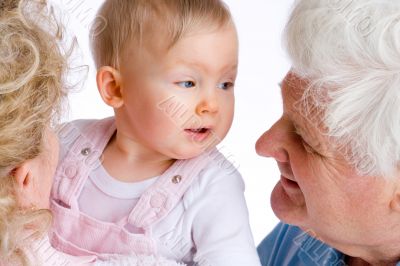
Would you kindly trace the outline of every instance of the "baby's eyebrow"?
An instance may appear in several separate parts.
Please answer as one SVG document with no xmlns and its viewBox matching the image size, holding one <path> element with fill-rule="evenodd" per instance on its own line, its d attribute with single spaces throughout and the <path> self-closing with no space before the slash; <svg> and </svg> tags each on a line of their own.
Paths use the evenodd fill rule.
<svg viewBox="0 0 400 266">
<path fill-rule="evenodd" d="M 235 72 L 233 73 L 237 74 L 238 66 L 238 64 L 234 64 L 230 66 L 228 68 L 227 66 L 225 70 L 224 68 L 224 73 L 230 73 Z"/>
<path fill-rule="evenodd" d="M 229 67 L 226 68 L 229 70 L 236 70 L 238 68 L 239 64 L 236 62 L 232 64 L 231 63 Z"/>
</svg>

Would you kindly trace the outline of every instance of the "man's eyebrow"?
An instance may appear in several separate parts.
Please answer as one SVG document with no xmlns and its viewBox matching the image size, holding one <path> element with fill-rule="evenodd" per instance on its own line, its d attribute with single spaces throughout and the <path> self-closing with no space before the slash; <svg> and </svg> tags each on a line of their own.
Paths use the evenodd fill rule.
<svg viewBox="0 0 400 266">
<path fill-rule="evenodd" d="M 304 133 L 303 129 L 300 127 L 298 125 L 293 118 L 292 120 L 291 118 L 293 126 L 296 132 L 297 133 L 301 135 L 305 134 Z M 301 134 L 302 133 L 304 134 Z"/>
<path fill-rule="evenodd" d="M 300 133 L 300 135 L 306 135 L 312 134 L 309 129 L 306 123 L 307 122 L 307 118 L 303 117 L 302 115 L 292 111 L 293 110 L 289 111 L 288 110 L 287 114 L 291 120 L 292 123 L 294 128 L 295 128 L 297 133 Z M 303 126 L 299 126 L 301 125 L 296 121 L 304 121 Z"/>
</svg>

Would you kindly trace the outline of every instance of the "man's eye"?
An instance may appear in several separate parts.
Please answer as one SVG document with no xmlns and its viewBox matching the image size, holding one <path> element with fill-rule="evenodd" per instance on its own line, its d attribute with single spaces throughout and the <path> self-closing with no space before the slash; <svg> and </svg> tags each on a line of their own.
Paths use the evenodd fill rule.
<svg viewBox="0 0 400 266">
<path fill-rule="evenodd" d="M 306 151 L 307 152 L 313 154 L 317 153 L 316 152 L 309 144 L 302 139 L 301 140 L 302 144 L 304 148 Z"/>
<path fill-rule="evenodd" d="M 234 84 L 231 82 L 223 82 L 225 83 L 220 83 L 218 86 L 218 88 L 225 90 L 228 90 L 234 87 Z"/>
<path fill-rule="evenodd" d="M 294 133 L 296 134 L 300 141 L 303 147 L 306 151 L 308 153 L 314 154 L 317 152 L 306 142 L 298 131 L 297 128 Z"/>
<path fill-rule="evenodd" d="M 178 82 L 177 85 L 184 88 L 191 88 L 196 86 L 196 84 L 192 81 L 181 81 L 183 82 Z"/>
</svg>

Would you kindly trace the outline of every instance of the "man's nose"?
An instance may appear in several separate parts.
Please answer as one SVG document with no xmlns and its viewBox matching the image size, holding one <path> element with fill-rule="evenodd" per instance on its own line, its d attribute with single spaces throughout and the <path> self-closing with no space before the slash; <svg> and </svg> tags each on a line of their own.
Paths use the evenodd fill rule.
<svg viewBox="0 0 400 266">
<path fill-rule="evenodd" d="M 280 162 L 286 162 L 289 160 L 289 156 L 287 150 L 285 146 L 286 141 L 285 140 L 285 132 L 282 128 L 282 122 L 283 121 L 279 120 L 268 130 L 260 136 L 260 137 L 257 141 L 255 146 L 257 154 L 261 156 L 267 157 L 271 157 Z"/>
</svg>

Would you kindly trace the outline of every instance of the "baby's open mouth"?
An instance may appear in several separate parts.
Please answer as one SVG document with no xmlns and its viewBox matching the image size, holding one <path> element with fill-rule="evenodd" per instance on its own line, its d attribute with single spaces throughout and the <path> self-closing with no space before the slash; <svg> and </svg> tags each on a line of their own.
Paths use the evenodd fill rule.
<svg viewBox="0 0 400 266">
<path fill-rule="evenodd" d="M 205 133 L 209 131 L 209 128 L 200 128 L 196 129 L 186 129 L 184 130 L 188 132 L 199 133 Z"/>
<path fill-rule="evenodd" d="M 198 128 L 186 129 L 184 130 L 192 141 L 202 141 L 209 137 L 211 132 L 211 128 L 207 127 L 200 127 L 202 128 Z"/>
</svg>

